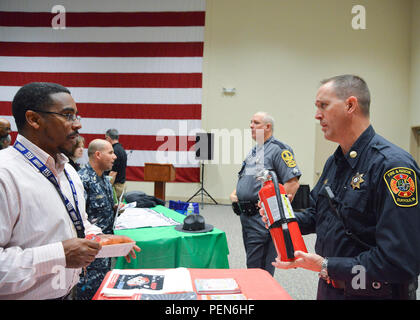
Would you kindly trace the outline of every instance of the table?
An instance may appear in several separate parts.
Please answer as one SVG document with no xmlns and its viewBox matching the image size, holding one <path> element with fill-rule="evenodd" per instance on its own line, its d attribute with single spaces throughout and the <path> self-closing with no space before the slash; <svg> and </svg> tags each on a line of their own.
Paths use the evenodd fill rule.
<svg viewBox="0 0 420 320">
<path fill-rule="evenodd" d="M 267 271 L 258 268 L 252 269 L 199 269 L 189 268 L 194 291 L 196 291 L 194 280 L 198 278 L 234 278 L 237 282 L 242 292 L 248 299 L 257 300 L 292 300 L 292 299 L 285 289 L 283 289 L 280 285 Z M 100 287 L 93 298 L 93 300 L 132 300 L 126 297 L 122 298 L 107 298 L 100 294 L 103 286 L 106 282 L 110 273 L 110 271 L 103 281 Z M 201 298 L 199 294 L 199 299 Z"/>
<path fill-rule="evenodd" d="M 136 254 L 138 259 L 132 259 L 131 263 L 127 263 L 124 257 L 116 258 L 115 269 L 137 269 L 170 268 L 182 267 L 193 268 L 229 268 L 228 258 L 227 257 L 229 253 L 226 235 L 223 231 L 215 228 L 210 232 L 204 233 L 188 233 L 177 231 L 174 226 L 167 226 L 163 227 L 143 228 L 135 229 L 115 230 L 114 233 L 120 235 L 125 235 L 133 239 L 142 251 Z M 157 206 L 152 209 L 164 214 L 164 215 L 182 223 L 186 216 L 163 206 Z"/>
</svg>

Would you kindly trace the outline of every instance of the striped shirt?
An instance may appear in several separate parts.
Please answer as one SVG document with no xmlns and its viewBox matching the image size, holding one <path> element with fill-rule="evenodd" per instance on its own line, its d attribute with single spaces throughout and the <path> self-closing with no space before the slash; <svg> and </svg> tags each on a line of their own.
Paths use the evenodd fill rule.
<svg viewBox="0 0 420 320">
<path fill-rule="evenodd" d="M 47 299 L 60 297 L 66 295 L 78 281 L 81 269 L 73 269 L 65 268 L 66 263 L 62 241 L 72 238 L 77 236 L 74 226 L 57 191 L 51 182 L 44 177 L 25 157 L 12 147 L 0 150 L 0 299 Z M 57 162 L 49 155 L 21 135 L 16 138 L 51 170 L 54 174 L 64 195 L 75 205 L 71 188 L 63 170 L 65 168 L 74 183 L 78 197 L 79 209 L 83 219 L 86 234 L 93 233 L 101 233 L 101 229 L 88 222 L 85 210 L 85 202 L 83 185 L 76 171 L 68 163 L 68 158 L 62 154 L 58 155 Z"/>
</svg>

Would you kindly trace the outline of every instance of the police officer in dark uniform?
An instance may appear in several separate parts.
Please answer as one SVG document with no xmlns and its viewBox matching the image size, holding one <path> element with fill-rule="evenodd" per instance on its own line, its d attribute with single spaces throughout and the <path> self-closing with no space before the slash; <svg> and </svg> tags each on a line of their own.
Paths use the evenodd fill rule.
<svg viewBox="0 0 420 320">
<path fill-rule="evenodd" d="M 112 186 L 104 172 L 111 168 L 116 158 L 112 146 L 108 141 L 100 139 L 94 139 L 89 145 L 88 149 L 89 163 L 78 172 L 85 188 L 86 208 L 88 219 L 92 224 L 99 226 L 104 234 L 113 234 L 113 227 L 115 215 Z M 91 300 L 98 289 L 106 274 L 111 268 L 111 262 L 110 258 L 96 258 L 86 269 L 86 274 L 81 275 L 77 287 L 76 300 Z"/>
<path fill-rule="evenodd" d="M 252 137 L 257 143 L 255 147 L 251 150 L 246 158 L 238 175 L 238 180 L 237 187 L 230 196 L 234 212 L 239 215 L 242 226 L 243 240 L 246 252 L 247 264 L 248 268 L 263 268 L 273 276 L 275 269 L 272 264 L 277 256 L 273 241 L 269 232 L 265 227 L 258 213 L 258 192 L 261 188 L 261 182 L 256 180 L 256 176 L 261 170 L 266 169 L 275 171 L 280 182 L 284 185 L 286 192 L 293 197 L 299 187 L 298 177 L 302 176 L 294 158 L 293 151 L 289 146 L 277 140 L 272 136 L 273 128 L 273 120 L 271 116 L 264 112 L 258 112 L 252 117 L 250 126 L 252 133 Z"/>
<path fill-rule="evenodd" d="M 420 269 L 420 208 L 418 198 L 418 183 L 420 176 L 420 169 L 410 154 L 375 133 L 369 119 L 370 92 L 365 81 L 359 77 L 351 75 L 342 75 L 322 81 L 316 97 L 316 119 L 319 120 L 326 139 L 339 143 L 339 147 L 327 161 L 319 181 L 311 192 L 311 207 L 303 212 L 295 212 L 302 234 L 317 233 L 315 248 L 316 254 L 311 253 L 295 252 L 297 260 L 293 262 L 282 262 L 277 258 L 275 266 L 283 269 L 299 267 L 319 272 L 318 299 L 416 299 L 417 282 Z"/>
</svg>

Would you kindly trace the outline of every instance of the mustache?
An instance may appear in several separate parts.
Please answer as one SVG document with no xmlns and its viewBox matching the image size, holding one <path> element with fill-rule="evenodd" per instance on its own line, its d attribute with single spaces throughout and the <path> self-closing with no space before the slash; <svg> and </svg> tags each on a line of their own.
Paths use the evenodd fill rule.
<svg viewBox="0 0 420 320">
<path fill-rule="evenodd" d="M 79 132 L 78 131 L 74 131 L 74 132 L 68 135 L 68 136 L 66 137 L 71 138 L 79 136 Z"/>
</svg>

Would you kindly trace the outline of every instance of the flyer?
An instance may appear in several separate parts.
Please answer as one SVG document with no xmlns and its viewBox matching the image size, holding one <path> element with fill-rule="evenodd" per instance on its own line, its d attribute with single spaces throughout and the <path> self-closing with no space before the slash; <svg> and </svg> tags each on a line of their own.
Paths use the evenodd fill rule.
<svg viewBox="0 0 420 320">
<path fill-rule="evenodd" d="M 155 211 L 149 208 L 128 208 L 116 218 L 115 227 L 116 230 L 131 229 L 149 227 L 155 227 L 168 226 L 179 225 L 180 223 L 168 217 L 161 213 Z"/>
<path fill-rule="evenodd" d="M 155 270 L 145 269 L 113 269 L 101 292 L 104 296 L 111 297 L 130 297 L 136 294 L 159 294 L 170 293 L 193 292 L 191 277 L 187 268 L 176 268 L 174 269 Z"/>
</svg>

